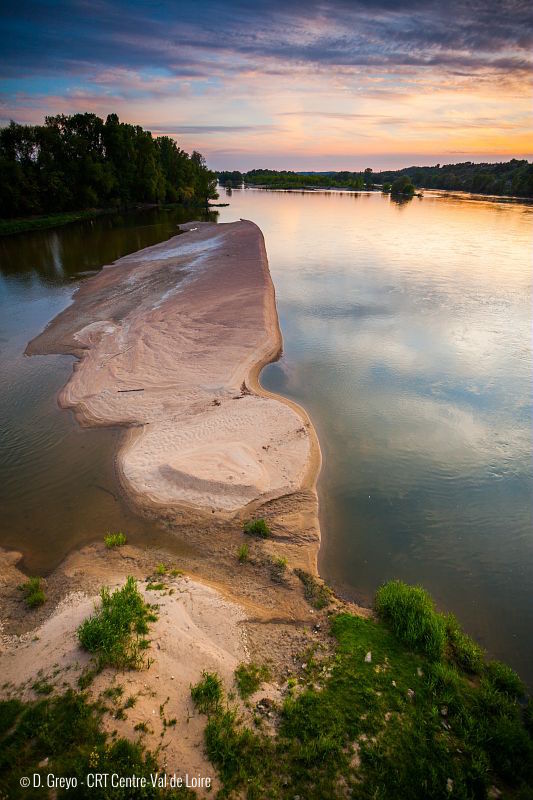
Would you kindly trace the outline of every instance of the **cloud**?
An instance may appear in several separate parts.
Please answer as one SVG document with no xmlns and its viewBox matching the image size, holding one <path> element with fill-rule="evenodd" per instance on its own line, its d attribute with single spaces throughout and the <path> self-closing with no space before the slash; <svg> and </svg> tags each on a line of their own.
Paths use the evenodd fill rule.
<svg viewBox="0 0 533 800">
<path fill-rule="evenodd" d="M 2 118 L 38 122 L 47 113 L 90 110 L 103 115 L 115 110 L 125 119 L 161 133 L 183 137 L 209 154 L 262 153 L 275 160 L 283 154 L 312 169 L 317 152 L 328 153 L 332 164 L 370 153 L 374 144 L 381 153 L 443 153 L 455 149 L 465 152 L 527 152 L 525 110 L 533 49 L 532 18 L 528 0 L 401 0 L 294 0 L 179 0 L 20 0 L 4 5 L 0 13 Z M 474 134 L 484 138 L 475 144 Z"/>
</svg>

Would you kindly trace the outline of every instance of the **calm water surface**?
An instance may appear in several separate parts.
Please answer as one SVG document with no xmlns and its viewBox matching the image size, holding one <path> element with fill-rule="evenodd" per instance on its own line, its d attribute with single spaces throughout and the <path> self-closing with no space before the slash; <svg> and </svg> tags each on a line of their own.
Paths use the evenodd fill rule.
<svg viewBox="0 0 533 800">
<path fill-rule="evenodd" d="M 30 573 L 44 575 L 57 565 L 69 550 L 93 540 L 101 540 L 107 531 L 125 530 L 131 540 L 148 545 L 163 544 L 177 552 L 181 547 L 164 529 L 137 517 L 120 498 L 113 460 L 119 436 L 119 430 L 80 429 L 70 413 L 57 408 L 57 392 L 71 375 L 73 359 L 65 356 L 25 357 L 24 352 L 27 342 L 41 331 L 48 321 L 70 303 L 75 288 L 86 274 L 128 253 L 164 240 L 176 234 L 178 224 L 193 217 L 177 209 L 170 211 L 149 211 L 102 217 L 50 231 L 35 232 L 0 239 L 0 509 L 0 546 L 20 550 L 24 555 L 22 566 Z"/>
<path fill-rule="evenodd" d="M 494 656 L 507 659 L 533 684 L 533 547 L 531 499 L 530 268 L 532 207 L 430 194 L 400 206 L 378 194 L 293 193 L 234 190 L 219 220 L 252 219 L 264 230 L 284 338 L 284 358 L 261 373 L 264 384 L 301 402 L 308 409 L 319 432 L 325 462 L 319 485 L 323 534 L 320 569 L 328 581 L 350 596 L 369 603 L 380 582 L 396 576 L 427 586 L 443 609 L 453 610 Z M 53 231 L 0 239 L 0 544 L 24 551 L 27 571 L 45 574 L 75 545 L 102 537 L 107 530 L 124 529 L 135 542 L 175 544 L 162 530 L 135 517 L 120 499 L 112 466 L 118 431 L 79 429 L 69 413 L 58 410 L 55 395 L 71 374 L 71 357 L 23 357 L 26 342 L 66 305 L 83 274 L 130 252 L 170 237 L 183 217 L 177 212 L 153 212 L 83 222 Z"/>
<path fill-rule="evenodd" d="M 325 461 L 319 484 L 322 528 L 321 571 L 327 580 L 353 598 L 369 603 L 380 582 L 395 577 L 422 584 L 431 591 L 441 608 L 456 612 L 464 624 L 495 656 L 507 659 L 533 684 L 533 552 L 531 454 L 531 206 L 428 194 L 401 205 L 377 194 L 297 193 L 233 190 L 230 207 L 221 211 L 221 221 L 244 217 L 256 221 L 264 231 L 284 339 L 284 358 L 261 373 L 264 385 L 298 400 L 308 409 L 317 428 Z"/>
</svg>

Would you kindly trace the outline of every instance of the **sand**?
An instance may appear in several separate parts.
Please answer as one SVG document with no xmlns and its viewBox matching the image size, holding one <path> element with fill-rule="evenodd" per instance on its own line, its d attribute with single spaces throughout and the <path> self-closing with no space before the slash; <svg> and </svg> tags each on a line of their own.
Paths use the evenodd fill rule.
<svg viewBox="0 0 533 800">
<path fill-rule="evenodd" d="M 144 580 L 138 584 L 147 601 L 158 605 L 159 620 L 151 626 L 149 655 L 153 661 L 148 669 L 121 673 L 107 668 L 91 684 L 91 696 L 96 697 L 110 687 L 119 686 L 124 690 L 118 704 L 123 705 L 127 698 L 135 697 L 135 704 L 121 721 L 111 714 L 105 717 L 105 727 L 123 736 L 136 737 L 135 725 L 142 722 L 148 727 L 142 741 L 153 751 L 161 747 L 160 766 L 170 775 L 198 775 L 211 778 L 214 786 L 218 784 L 214 770 L 205 758 L 203 748 L 204 717 L 196 712 L 190 696 L 190 686 L 201 679 L 203 670 L 218 672 L 228 692 L 234 690 L 234 670 L 240 662 L 247 660 L 246 633 L 242 625 L 246 615 L 241 607 L 224 599 L 213 589 L 185 576 L 164 579 L 173 593 L 146 591 Z M 1 696 L 9 696 L 13 688 L 18 699 L 31 700 L 37 695 L 32 688 L 36 681 L 43 681 L 63 692 L 67 685 L 76 688 L 77 679 L 90 662 L 89 655 L 79 647 L 76 630 L 83 620 L 92 614 L 99 601 L 98 596 L 77 591 L 69 592 L 41 625 L 22 636 L 3 636 L 0 642 L 0 672 L 4 686 Z M 123 576 L 116 572 L 106 576 L 106 583 L 112 588 L 123 584 Z M 87 551 L 77 563 L 86 566 L 90 555 Z M 176 721 L 171 727 L 164 726 L 164 719 Z M 159 714 L 162 703 L 165 711 Z"/>
<path fill-rule="evenodd" d="M 78 357 L 71 379 L 59 394 L 60 406 L 72 409 L 81 425 L 125 425 L 128 429 L 117 457 L 117 467 L 124 489 L 141 504 L 156 507 L 186 506 L 222 514 L 233 514 L 251 503 L 264 502 L 315 484 L 321 455 L 313 428 L 303 409 L 261 390 L 257 378 L 262 366 L 277 357 L 282 347 L 272 283 L 262 234 L 256 225 L 245 220 L 231 224 L 189 223 L 187 232 L 157 245 L 122 258 L 82 284 L 71 305 L 28 345 L 27 354 L 70 353 Z"/>
</svg>

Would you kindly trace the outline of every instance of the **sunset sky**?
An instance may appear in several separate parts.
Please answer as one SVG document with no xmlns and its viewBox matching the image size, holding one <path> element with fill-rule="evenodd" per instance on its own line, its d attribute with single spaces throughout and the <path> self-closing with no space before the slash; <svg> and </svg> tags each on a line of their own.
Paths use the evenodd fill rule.
<svg viewBox="0 0 533 800">
<path fill-rule="evenodd" d="M 212 169 L 288 168 L 313 170 L 379 168 L 425 164 L 532 157 L 531 116 L 531 73 L 533 46 L 533 15 L 530 0 L 408 0 L 399 3 L 394 0 L 233 0 L 129 1 L 84 0 L 52 2 L 21 0 L 4 5 L 0 15 L 2 38 L 0 94 L 0 122 L 42 122 L 46 114 L 92 111 L 102 116 L 115 111 L 122 120 L 174 136 L 184 149 L 202 151 Z"/>
</svg>

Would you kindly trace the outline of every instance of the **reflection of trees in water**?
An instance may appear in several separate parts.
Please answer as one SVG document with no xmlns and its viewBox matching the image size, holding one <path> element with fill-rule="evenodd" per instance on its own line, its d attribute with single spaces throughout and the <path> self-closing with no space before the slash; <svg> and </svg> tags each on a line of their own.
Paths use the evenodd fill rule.
<svg viewBox="0 0 533 800">
<path fill-rule="evenodd" d="M 179 233 L 178 226 L 183 223 L 196 220 L 217 222 L 218 212 L 175 205 L 162 208 L 149 208 L 117 213 L 104 214 L 95 218 L 76 222 L 55 229 L 39 230 L 0 238 L 0 275 L 15 277 L 20 281 L 28 282 L 36 280 L 49 285 L 69 284 L 83 272 L 97 269 L 127 254 L 166 240 Z"/>
</svg>

